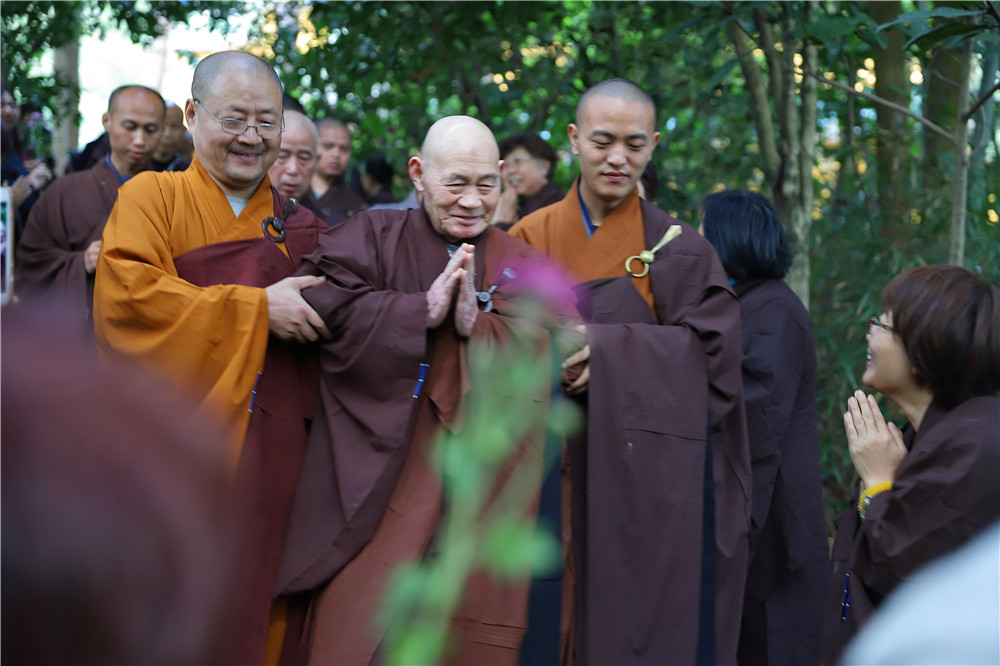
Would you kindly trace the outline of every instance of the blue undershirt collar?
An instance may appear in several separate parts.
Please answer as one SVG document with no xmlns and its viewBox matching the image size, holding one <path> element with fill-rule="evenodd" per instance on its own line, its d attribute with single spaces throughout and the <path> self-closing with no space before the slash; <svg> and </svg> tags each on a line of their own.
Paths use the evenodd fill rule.
<svg viewBox="0 0 1000 666">
<path fill-rule="evenodd" d="M 589 239 L 598 228 L 592 223 L 592 220 L 586 205 L 583 199 L 579 184 L 577 186 L 579 203 L 581 210 L 586 233 Z"/>
<path fill-rule="evenodd" d="M 105 156 L 105 161 L 108 166 L 112 171 L 118 180 L 120 185 L 124 184 L 132 176 L 122 176 L 115 168 L 112 163 L 110 159 L 110 154 Z"/>
</svg>

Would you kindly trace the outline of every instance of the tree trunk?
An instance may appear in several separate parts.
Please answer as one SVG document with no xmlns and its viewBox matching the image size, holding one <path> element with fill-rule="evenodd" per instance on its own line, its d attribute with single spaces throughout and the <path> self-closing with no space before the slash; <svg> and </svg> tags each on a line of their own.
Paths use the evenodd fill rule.
<svg viewBox="0 0 1000 666">
<path fill-rule="evenodd" d="M 792 252 L 795 258 L 786 281 L 808 309 L 810 304 L 810 281 L 811 271 L 810 242 L 813 206 L 815 197 L 813 171 L 817 141 L 817 128 L 818 88 L 816 80 L 811 77 L 803 77 L 800 84 L 799 124 L 800 138 L 799 154 L 800 166 L 799 202 L 797 207 L 800 213 L 792 222 L 790 239 Z M 802 50 L 802 69 L 811 70 L 817 66 L 818 54 L 816 44 L 811 41 L 805 41 Z M 804 13 L 805 20 L 808 24 L 815 14 L 817 3 L 813 0 L 805 2 Z M 789 82 L 794 85 L 794 80 Z"/>
<path fill-rule="evenodd" d="M 955 122 L 955 172 L 952 199 L 952 209 L 950 230 L 949 263 L 964 266 L 966 209 L 969 167 L 968 136 L 968 123 L 965 116 L 969 107 L 969 94 L 972 52 L 972 40 L 966 40 L 964 44 L 958 94 L 958 111 Z"/>
<path fill-rule="evenodd" d="M 878 198 L 883 217 L 882 236 L 887 239 L 894 237 L 896 233 L 909 218 L 909 210 L 907 192 L 911 161 L 909 153 L 910 138 L 906 128 L 906 118 L 901 112 L 881 105 L 877 110 L 877 126 L 876 149 Z M 888 41 L 887 48 L 873 47 L 873 56 L 876 76 L 875 93 L 881 98 L 897 104 L 905 108 L 909 107 L 909 83 L 904 50 L 906 35 L 898 27 L 885 31 Z M 879 24 L 887 23 L 897 18 L 902 12 L 901 2 L 868 2 L 868 14 Z"/>
<path fill-rule="evenodd" d="M 52 138 L 52 153 L 56 161 L 56 173 L 64 173 L 70 151 L 77 149 L 79 137 L 79 128 L 77 118 L 79 103 L 79 40 L 77 39 L 55 50 L 53 64 L 55 76 L 67 83 L 61 94 L 57 116 Z"/>
</svg>

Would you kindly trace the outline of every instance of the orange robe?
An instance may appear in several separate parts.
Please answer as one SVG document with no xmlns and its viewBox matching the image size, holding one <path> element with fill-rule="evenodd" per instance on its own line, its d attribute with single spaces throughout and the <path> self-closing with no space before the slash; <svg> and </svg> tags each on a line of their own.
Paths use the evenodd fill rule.
<svg viewBox="0 0 1000 666">
<path fill-rule="evenodd" d="M 215 243 L 262 236 L 261 219 L 273 214 L 272 192 L 267 176 L 238 218 L 224 195 L 196 158 L 190 168 L 184 172 L 141 173 L 120 188 L 118 200 L 105 229 L 97 272 L 94 302 L 97 341 L 102 352 L 110 350 L 154 364 L 158 371 L 180 382 L 201 404 L 203 410 L 221 417 L 230 430 L 236 460 L 247 429 L 251 394 L 258 372 L 262 370 L 269 335 L 266 291 L 262 288 L 233 284 L 198 287 L 180 278 L 173 260 L 188 251 Z"/>
<path fill-rule="evenodd" d="M 197 160 L 184 172 L 141 174 L 120 189 L 118 201 L 105 229 L 95 288 L 95 329 L 101 354 L 129 356 L 174 381 L 200 404 L 200 410 L 222 420 L 228 429 L 234 473 L 233 496 L 237 513 L 232 522 L 242 554 L 233 567 L 240 587 L 228 618 L 225 663 L 259 663 L 263 660 L 268 617 L 293 494 L 304 454 L 307 424 L 314 412 L 318 379 L 314 348 L 270 338 L 265 287 L 293 274 L 300 256 L 315 249 L 323 223 L 305 208 L 286 207 L 287 200 L 272 189 L 266 177 L 238 217 L 223 192 Z M 262 220 L 280 214 L 286 222 L 287 239 L 278 245 L 263 237 Z"/>
</svg>

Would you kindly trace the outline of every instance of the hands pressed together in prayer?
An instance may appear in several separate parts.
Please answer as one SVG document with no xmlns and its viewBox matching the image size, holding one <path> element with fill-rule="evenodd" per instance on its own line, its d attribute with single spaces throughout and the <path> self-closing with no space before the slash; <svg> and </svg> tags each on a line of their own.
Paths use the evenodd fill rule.
<svg viewBox="0 0 1000 666">
<path fill-rule="evenodd" d="M 474 246 L 463 243 L 451 258 L 444 270 L 434 281 L 427 293 L 428 312 L 427 317 L 427 328 L 431 329 L 439 327 L 453 308 L 456 331 L 463 337 L 468 337 L 471 333 L 479 311 L 475 286 Z"/>
<path fill-rule="evenodd" d="M 590 349 L 585 325 L 580 324 L 574 327 L 575 332 L 582 337 L 582 347 L 563 361 L 562 366 L 563 383 L 567 396 L 579 395 L 587 390 L 589 382 L 589 365 Z"/>
<path fill-rule="evenodd" d="M 314 342 L 321 338 L 329 341 L 333 337 L 322 319 L 301 295 L 301 290 L 323 284 L 325 279 L 317 276 L 295 276 L 285 278 L 265 288 L 267 294 L 269 327 L 271 334 L 285 341 Z"/>
<path fill-rule="evenodd" d="M 887 424 L 874 397 L 859 390 L 848 400 L 848 409 L 843 416 L 847 435 L 850 455 L 863 484 L 864 489 L 884 482 L 892 483 L 897 469 L 907 454 L 901 431 L 892 423 Z"/>
<path fill-rule="evenodd" d="M 498 200 L 497 206 L 494 212 L 493 219 L 497 221 L 514 223 L 520 219 L 518 213 L 517 205 L 518 201 L 518 195 L 516 190 L 504 181 L 504 186 L 503 191 Z"/>
<path fill-rule="evenodd" d="M 99 239 L 90 243 L 84 251 L 84 265 L 86 273 L 91 274 L 95 273 L 101 245 L 101 240 Z"/>
</svg>

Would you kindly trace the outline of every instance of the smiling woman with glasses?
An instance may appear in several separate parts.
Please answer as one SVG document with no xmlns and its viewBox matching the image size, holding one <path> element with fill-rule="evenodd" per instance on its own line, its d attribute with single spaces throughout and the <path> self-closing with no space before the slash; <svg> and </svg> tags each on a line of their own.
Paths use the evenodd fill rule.
<svg viewBox="0 0 1000 666">
<path fill-rule="evenodd" d="M 1000 518 L 1000 290 L 969 271 L 955 266 L 926 266 L 905 271 L 890 282 L 884 295 L 882 316 L 867 319 L 867 362 L 862 381 L 896 403 L 909 422 L 903 430 L 885 420 L 875 398 L 859 390 L 849 399 L 844 419 L 849 451 L 861 482 L 856 505 L 837 518 L 837 534 L 833 552 L 834 566 L 824 632 L 823 663 L 833 663 L 856 630 L 898 584 L 924 564 L 955 549 Z"/>
</svg>

